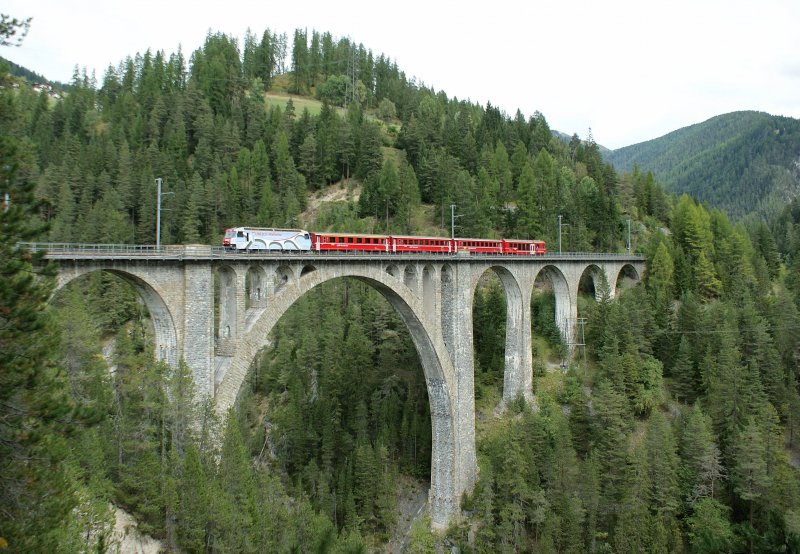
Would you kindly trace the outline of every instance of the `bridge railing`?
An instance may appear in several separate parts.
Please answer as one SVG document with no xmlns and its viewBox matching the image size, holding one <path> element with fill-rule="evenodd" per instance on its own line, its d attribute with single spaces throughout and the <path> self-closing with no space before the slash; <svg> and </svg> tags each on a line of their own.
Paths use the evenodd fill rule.
<svg viewBox="0 0 800 554">
<path fill-rule="evenodd" d="M 108 244 L 72 243 L 44 243 L 20 242 L 17 247 L 34 252 L 46 251 L 51 254 L 84 254 L 88 255 L 97 254 L 157 254 L 168 253 L 167 246 L 143 245 Z"/>
<path fill-rule="evenodd" d="M 589 258 L 618 259 L 642 258 L 638 255 L 625 253 L 574 252 L 549 253 L 535 256 L 486 253 L 464 255 L 464 253 L 396 252 L 328 251 L 287 251 L 283 252 L 269 251 L 239 251 L 227 249 L 221 246 L 199 245 L 166 245 L 162 246 L 150 245 L 104 244 L 76 243 L 44 243 L 22 242 L 17 245 L 23 249 L 33 252 L 47 251 L 48 256 L 69 258 L 76 257 L 114 257 L 137 258 L 152 257 L 174 259 L 201 258 L 216 258 L 237 259 L 298 256 L 331 257 L 344 257 L 348 258 L 363 257 L 375 258 L 383 256 L 391 257 L 410 256 L 450 257 L 472 259 L 493 258 L 502 257 L 506 259 L 544 259 Z"/>
</svg>

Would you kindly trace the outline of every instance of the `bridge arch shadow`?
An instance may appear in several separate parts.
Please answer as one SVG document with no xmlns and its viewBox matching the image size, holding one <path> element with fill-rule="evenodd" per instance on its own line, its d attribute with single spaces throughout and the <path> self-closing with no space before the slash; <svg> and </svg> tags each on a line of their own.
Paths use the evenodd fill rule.
<svg viewBox="0 0 800 554">
<path fill-rule="evenodd" d="M 265 305 L 268 289 L 267 275 L 263 267 L 258 265 L 251 265 L 247 270 L 245 280 L 245 301 L 246 299 L 245 309 L 257 308 Z"/>
<path fill-rule="evenodd" d="M 99 268 L 93 267 L 90 269 L 76 268 L 71 271 L 61 271 L 51 299 L 67 286 L 77 279 L 86 278 L 92 273 L 105 272 L 115 276 L 128 284 L 133 288 L 144 303 L 149 313 L 154 335 L 154 354 L 156 360 L 162 360 L 176 368 L 178 364 L 178 336 L 173 314 L 165 298 L 164 292 L 160 290 L 140 276 L 133 272 L 110 267 L 106 268 Z"/>
<path fill-rule="evenodd" d="M 623 290 L 636 286 L 641 280 L 641 276 L 633 264 L 624 264 L 620 269 L 618 274 L 615 276 L 611 276 L 613 280 L 613 291 L 617 294 Z"/>
<path fill-rule="evenodd" d="M 609 280 L 602 268 L 596 264 L 590 264 L 582 272 L 578 285 L 578 292 L 581 293 L 591 294 L 597 301 L 601 300 L 605 294 L 609 294 L 613 296 L 613 289 L 610 288 Z"/>
<path fill-rule="evenodd" d="M 215 333 L 216 349 L 218 353 L 229 354 L 235 347 L 238 336 L 237 322 L 238 318 L 238 311 L 236 292 L 236 283 L 237 279 L 235 270 L 230 265 L 219 265 L 214 270 L 215 287 L 214 285 L 215 304 L 218 308 L 215 312 Z"/>
<path fill-rule="evenodd" d="M 552 309 L 549 299 L 545 297 L 541 308 L 549 311 L 542 319 L 554 322 L 561 342 L 561 346 L 568 350 L 571 337 L 571 326 L 575 323 L 570 321 L 576 311 L 570 292 L 567 278 L 561 270 L 555 265 L 545 265 L 539 269 L 534 278 L 533 294 L 552 294 Z M 540 333 L 543 332 L 547 333 L 547 329 L 540 329 Z M 557 337 L 550 337 L 551 341 Z M 533 297 L 530 302 L 533 304 Z M 561 353 L 566 355 L 566 351 Z"/>
<path fill-rule="evenodd" d="M 497 366 L 500 355 L 496 351 L 498 347 L 498 340 L 502 342 L 502 395 L 501 408 L 520 393 L 528 400 L 532 400 L 532 379 L 529 371 L 530 365 L 530 345 L 525 332 L 527 303 L 523 301 L 522 289 L 515 275 L 505 266 L 493 265 L 484 269 L 472 286 L 472 307 L 476 309 L 476 302 L 481 290 L 487 295 L 485 309 L 488 317 L 503 320 L 475 321 L 473 329 L 476 352 L 476 359 L 481 370 L 486 371 L 485 365 L 489 363 Z M 497 304 L 496 291 L 491 287 L 500 287 L 505 305 L 501 308 L 493 304 Z M 493 335 L 488 337 L 483 335 L 494 332 L 499 328 L 504 335 L 503 339 Z M 487 347 L 495 352 L 483 350 L 477 343 L 489 339 Z M 478 319 L 484 318 L 483 314 L 476 314 Z M 492 313 L 500 311 L 505 313 Z"/>
</svg>

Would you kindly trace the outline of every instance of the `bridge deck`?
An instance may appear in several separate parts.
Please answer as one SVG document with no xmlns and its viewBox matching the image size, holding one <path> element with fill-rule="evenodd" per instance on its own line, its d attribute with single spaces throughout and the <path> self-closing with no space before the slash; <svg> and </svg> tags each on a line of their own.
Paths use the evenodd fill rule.
<svg viewBox="0 0 800 554">
<path fill-rule="evenodd" d="M 292 261 L 337 260 L 358 261 L 362 260 L 413 261 L 427 260 L 436 261 L 448 260 L 452 262 L 475 260 L 494 260 L 527 262 L 534 261 L 558 262 L 562 261 L 633 262 L 641 262 L 645 260 L 644 256 L 633 254 L 619 253 L 567 252 L 532 256 L 528 255 L 479 254 L 393 253 L 364 252 L 268 251 L 253 251 L 245 252 L 228 250 L 220 246 L 198 245 L 172 245 L 158 247 L 154 245 L 79 244 L 67 243 L 20 243 L 19 246 L 32 252 L 46 252 L 46 259 L 79 260 L 148 260 L 173 261 L 194 260 L 202 261 L 217 260 L 242 261 L 253 260 L 281 260 Z"/>
</svg>

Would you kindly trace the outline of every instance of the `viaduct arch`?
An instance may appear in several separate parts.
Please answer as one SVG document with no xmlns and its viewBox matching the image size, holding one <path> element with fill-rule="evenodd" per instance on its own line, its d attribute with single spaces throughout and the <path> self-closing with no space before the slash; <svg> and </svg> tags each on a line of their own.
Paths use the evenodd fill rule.
<svg viewBox="0 0 800 554">
<path fill-rule="evenodd" d="M 524 257 L 394 255 L 318 256 L 305 254 L 244 256 L 214 252 L 212 248 L 185 246 L 142 256 L 137 252 L 91 254 L 51 250 L 47 257 L 59 263 L 58 288 L 91 271 L 106 270 L 133 284 L 150 311 L 156 335 L 156 356 L 175 366 L 182 357 L 191 369 L 199 396 L 213 398 L 216 411 L 223 415 L 233 406 L 253 359 L 266 343 L 269 332 L 293 303 L 318 285 L 341 277 L 355 278 L 380 291 L 406 324 L 421 360 L 428 391 L 432 424 L 432 459 L 429 504 L 433 527 L 443 529 L 458 512 L 461 495 L 472 489 L 477 478 L 472 329 L 473 296 L 481 276 L 490 270 L 500 278 L 506 299 L 507 319 L 503 403 L 522 395 L 532 402 L 532 372 L 530 300 L 538 277 L 551 282 L 556 296 L 556 322 L 567 344 L 572 343 L 579 282 L 585 274 L 592 279 L 596 293 L 607 283 L 612 298 L 621 280 L 639 281 L 645 266 L 642 257 L 605 255 Z M 217 301 L 213 290 L 216 271 L 219 291 Z M 220 320 L 215 324 L 215 308 Z"/>
</svg>

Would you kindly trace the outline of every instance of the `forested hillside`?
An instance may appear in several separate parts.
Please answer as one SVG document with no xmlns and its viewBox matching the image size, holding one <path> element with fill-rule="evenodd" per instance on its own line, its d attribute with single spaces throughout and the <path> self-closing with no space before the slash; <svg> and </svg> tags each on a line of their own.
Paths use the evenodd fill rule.
<svg viewBox="0 0 800 554">
<path fill-rule="evenodd" d="M 212 33 L 192 55 L 146 51 L 109 68 L 99 82 L 77 71 L 70 92 L 59 101 L 2 72 L 0 164 L 11 207 L 0 214 L 0 385 L 0 497 L 0 547 L 15 552 L 103 550 L 111 543 L 109 502 L 125 508 L 170 550 L 192 552 L 360 552 L 380 549 L 399 535 L 415 553 L 457 546 L 461 552 L 800 552 L 800 476 L 798 469 L 800 322 L 800 209 L 794 204 L 771 224 L 733 225 L 724 212 L 664 193 L 652 172 L 617 173 L 591 140 L 553 138 L 543 114 L 515 115 L 453 99 L 409 80 L 392 61 L 346 39 L 297 30 L 293 36 L 246 33 L 241 50 L 233 37 Z M 424 487 L 430 471 L 430 416 L 424 378 L 409 334 L 384 298 L 365 284 L 342 278 L 310 292 L 282 318 L 253 367 L 234 411 L 222 422 L 195 401 L 188 368 L 154 362 L 152 324 L 133 290 L 114 276 L 96 273 L 65 288 L 46 304 L 53 283 L 30 276 L 42 264 L 16 245 L 25 240 L 155 243 L 155 177 L 165 179 L 163 243 L 219 242 L 224 227 L 245 224 L 449 234 L 450 203 L 458 206 L 458 235 L 544 238 L 554 251 L 561 215 L 564 250 L 623 250 L 630 218 L 633 248 L 649 259 L 644 283 L 614 298 L 584 282 L 579 305 L 587 344 L 561 369 L 565 349 L 555 325 L 552 285 L 542 277 L 532 298 L 536 410 L 520 399 L 501 415 L 506 309 L 502 284 L 489 274 L 476 292 L 473 305 L 479 482 L 462 503 L 462 517 L 443 535 L 432 535 L 422 519 L 407 534 L 397 500 L 407 488 Z M 317 203 L 333 183 L 348 190 L 344 201 Z"/>
<path fill-rule="evenodd" d="M 606 158 L 620 171 L 632 171 L 635 165 L 643 171 L 651 171 L 665 188 L 677 194 L 687 193 L 713 207 L 722 209 L 736 220 L 751 213 L 760 216 L 777 214 L 787 202 L 800 195 L 800 120 L 757 112 L 735 112 L 718 116 L 701 123 L 683 128 L 656 139 L 619 149 L 607 154 Z"/>
<path fill-rule="evenodd" d="M 435 225 L 445 235 L 450 202 L 458 205 L 461 236 L 507 235 L 555 239 L 558 213 L 571 225 L 570 245 L 573 249 L 614 248 L 622 243 L 622 219 L 612 198 L 614 179 L 594 144 L 552 142 L 549 127 L 541 113 L 527 119 L 519 112 L 512 120 L 493 106 L 476 106 L 411 83 L 395 64 L 359 45 L 314 32 L 310 38 L 297 30 L 292 44 L 291 73 L 285 73 L 287 40 L 268 31 L 259 39 L 247 33 L 242 53 L 233 38 L 214 33 L 188 59 L 181 53 L 145 52 L 109 68 L 99 84 L 84 74 L 75 73 L 70 94 L 60 103 L 22 86 L 17 99 L 20 109 L 17 130 L 31 140 L 30 155 L 24 168 L 26 177 L 36 181 L 39 196 L 49 205 L 44 217 L 51 224 L 50 239 L 60 241 L 155 243 L 155 177 L 163 177 L 165 185 L 163 243 L 219 242 L 223 227 L 237 225 L 297 226 L 309 194 L 344 178 L 363 189 L 358 207 L 359 216 L 380 215 L 381 222 L 365 223 L 380 229 L 412 231 Z M 312 94 L 323 101 L 317 113 L 265 101 L 265 91 Z M 411 216 L 421 201 L 436 208 L 430 220 L 417 223 Z M 555 160 L 569 158 L 573 162 L 563 169 Z"/>
</svg>

